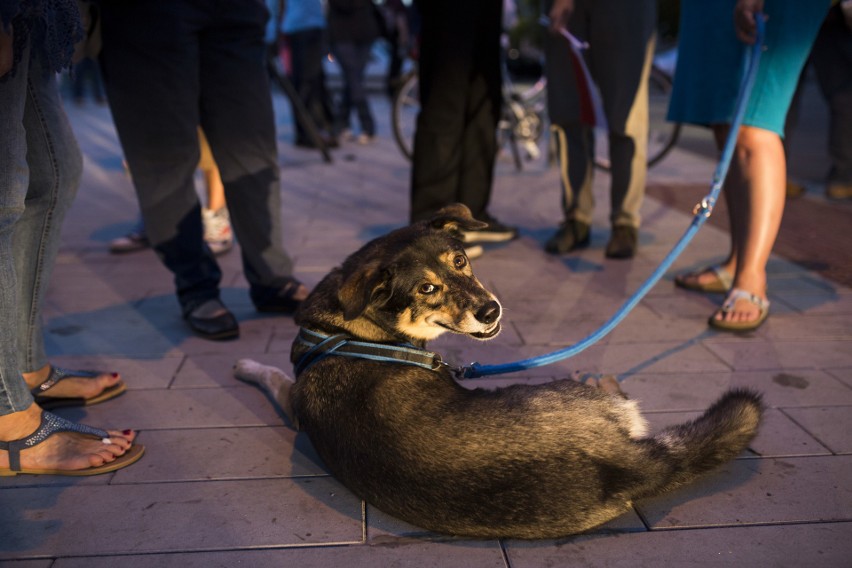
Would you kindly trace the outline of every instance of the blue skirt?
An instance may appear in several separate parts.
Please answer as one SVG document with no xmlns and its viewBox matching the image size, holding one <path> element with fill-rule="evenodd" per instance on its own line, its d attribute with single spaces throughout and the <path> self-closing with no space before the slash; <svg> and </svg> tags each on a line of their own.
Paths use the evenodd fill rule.
<svg viewBox="0 0 852 568">
<path fill-rule="evenodd" d="M 673 89 L 668 115 L 670 121 L 703 125 L 729 124 L 732 120 L 737 94 L 745 67 L 746 46 L 736 38 L 733 21 L 733 11 L 737 0 L 682 0 L 681 5 L 678 56 Z M 782 136 L 787 113 L 801 73 L 815 38 L 830 5 L 830 0 L 766 0 L 764 10 L 767 16 L 765 45 L 755 83 L 743 123 L 775 132 Z"/>
</svg>

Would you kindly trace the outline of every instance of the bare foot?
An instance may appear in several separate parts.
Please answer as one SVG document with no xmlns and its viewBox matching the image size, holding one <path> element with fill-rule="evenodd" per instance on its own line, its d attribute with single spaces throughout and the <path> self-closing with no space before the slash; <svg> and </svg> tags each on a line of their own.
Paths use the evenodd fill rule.
<svg viewBox="0 0 852 568">
<path fill-rule="evenodd" d="M 42 442 L 21 451 L 20 456 L 22 469 L 73 471 L 96 467 L 113 461 L 130 449 L 137 434 L 133 430 L 117 431 L 109 430 L 109 444 L 90 436 L 69 432 L 55 433 Z M 0 417 L 0 440 L 7 442 L 26 438 L 37 430 L 41 421 L 41 409 L 33 403 L 28 409 Z M 10 468 L 9 452 L 0 449 L 0 469 Z"/>
<path fill-rule="evenodd" d="M 77 378 L 70 376 L 58 382 L 47 391 L 45 391 L 45 397 L 90 399 L 99 395 L 105 390 L 121 382 L 121 376 L 117 373 L 109 373 L 105 372 L 94 378 L 81 377 Z M 36 371 L 29 373 L 22 373 L 29 388 L 33 389 L 47 380 L 52 367 L 48 364 Z"/>
</svg>

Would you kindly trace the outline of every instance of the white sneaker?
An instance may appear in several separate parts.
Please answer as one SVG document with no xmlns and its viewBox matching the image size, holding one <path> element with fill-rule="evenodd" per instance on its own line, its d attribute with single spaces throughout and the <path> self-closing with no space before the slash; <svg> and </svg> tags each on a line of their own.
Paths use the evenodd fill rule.
<svg viewBox="0 0 852 568">
<path fill-rule="evenodd" d="M 230 250 L 233 246 L 233 234 L 230 222 L 229 214 L 227 208 L 224 207 L 216 211 L 205 208 L 202 209 L 202 217 L 204 228 L 204 239 L 210 248 L 214 255 L 222 254 Z"/>
<path fill-rule="evenodd" d="M 356 140 L 359 145 L 368 145 L 372 143 L 374 137 L 370 135 L 364 133 L 360 133 L 362 134 L 359 134 Z"/>
</svg>

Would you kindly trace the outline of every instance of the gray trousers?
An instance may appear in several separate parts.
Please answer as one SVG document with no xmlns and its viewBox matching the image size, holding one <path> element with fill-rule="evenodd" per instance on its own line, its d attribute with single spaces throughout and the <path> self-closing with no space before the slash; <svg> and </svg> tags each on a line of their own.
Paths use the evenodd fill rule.
<svg viewBox="0 0 852 568">
<path fill-rule="evenodd" d="M 590 47 L 585 53 L 587 66 L 601 93 L 609 131 L 609 145 L 612 170 L 610 222 L 614 225 L 624 225 L 638 228 L 640 223 L 639 211 L 645 190 L 648 129 L 648 81 L 655 42 L 656 6 L 654 0 L 576 0 L 574 12 L 569 23 L 569 31 L 578 38 L 589 43 Z M 548 108 L 551 124 L 565 133 L 561 167 L 563 172 L 563 206 L 566 219 L 591 224 L 594 201 L 592 191 L 594 144 L 592 127 L 580 122 L 580 101 L 568 41 L 561 36 L 547 33 L 545 70 L 548 83 Z"/>
</svg>

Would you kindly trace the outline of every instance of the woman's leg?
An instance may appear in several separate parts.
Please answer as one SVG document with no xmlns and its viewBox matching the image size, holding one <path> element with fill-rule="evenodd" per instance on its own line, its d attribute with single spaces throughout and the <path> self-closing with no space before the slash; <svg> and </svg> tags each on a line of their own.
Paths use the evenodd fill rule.
<svg viewBox="0 0 852 568">
<path fill-rule="evenodd" d="M 34 61 L 28 74 L 25 109 L 21 120 L 25 131 L 26 157 L 30 180 L 26 190 L 26 206 L 14 228 L 14 257 L 19 307 L 17 314 L 18 365 L 30 389 L 46 381 L 51 369 L 45 352 L 41 310 L 60 243 L 60 233 L 65 215 L 76 195 L 82 172 L 82 160 L 79 148 L 61 104 L 55 81 L 44 79 L 40 62 Z M 117 373 L 103 373 L 95 378 L 67 378 L 50 390 L 50 396 L 91 398 L 121 380 Z"/>
<path fill-rule="evenodd" d="M 730 243 L 730 248 L 726 257 L 718 266 L 726 273 L 731 275 L 735 274 L 737 265 L 737 253 L 738 243 L 742 240 L 741 231 L 741 223 L 734 222 L 734 214 L 738 206 L 732 196 L 745 191 L 740 169 L 733 162 L 723 186 L 723 195 L 725 199 L 729 221 Z M 714 266 L 699 271 L 686 273 L 678 276 L 679 282 L 690 287 L 702 287 L 712 285 L 718 281 L 719 276 L 715 270 L 718 267 Z M 721 155 L 729 130 L 729 124 L 713 124 L 712 131 L 717 149 Z"/>
<path fill-rule="evenodd" d="M 779 135 L 771 131 L 755 127 L 742 126 L 739 133 L 732 169 L 740 188 L 728 192 L 728 201 L 731 212 L 731 225 L 736 263 L 733 287 L 746 291 L 762 299 L 766 300 L 766 266 L 779 230 L 785 202 L 786 164 L 782 141 Z M 759 307 L 750 301 L 741 300 L 736 303 L 730 311 L 718 311 L 713 317 L 718 321 L 743 322 L 755 321 L 759 316 Z"/>
<path fill-rule="evenodd" d="M 43 147 L 48 138 L 32 136 L 31 130 L 39 127 L 29 122 L 35 110 L 29 107 L 40 102 L 51 105 L 59 99 L 40 99 L 37 93 L 56 92 L 54 75 L 43 71 L 36 60 L 29 68 L 30 54 L 26 51 L 15 75 L 0 84 L 0 105 L 5 110 L 0 116 L 0 133 L 5 151 L 0 154 L 3 160 L 0 164 L 0 312 L 10 324 L 2 326 L 0 346 L 0 441 L 22 440 L 36 431 L 40 424 L 41 410 L 35 403 L 20 373 L 18 344 L 26 344 L 14 322 L 29 321 L 19 317 L 22 305 L 19 301 L 19 284 L 12 244 L 21 221 L 30 205 L 28 193 L 32 180 L 37 180 L 43 173 L 27 160 L 36 155 L 47 155 L 54 149 Z M 111 444 L 72 433 L 60 433 L 20 453 L 22 468 L 61 469 L 82 469 L 112 461 L 127 450 L 135 437 L 135 432 L 127 430 L 123 432 L 110 431 Z M 44 266 L 45 254 L 37 250 L 25 250 L 34 267 Z M 8 452 L 0 450 L 0 470 L 10 467 Z M 66 179 L 64 173 L 56 172 L 61 179 L 73 180 L 80 175 L 72 167 Z M 38 307 L 39 293 L 35 292 L 27 302 Z M 14 249 L 32 246 L 33 240 L 23 244 L 16 241 Z M 70 148 L 55 148 L 58 153 Z M 53 165 L 70 166 L 55 161 Z"/>
</svg>

